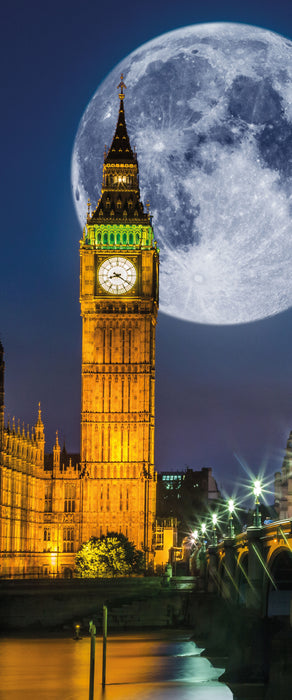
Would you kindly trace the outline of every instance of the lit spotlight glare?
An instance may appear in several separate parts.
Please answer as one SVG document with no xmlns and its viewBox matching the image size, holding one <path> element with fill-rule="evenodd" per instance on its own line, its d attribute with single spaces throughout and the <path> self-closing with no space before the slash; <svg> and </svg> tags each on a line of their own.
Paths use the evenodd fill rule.
<svg viewBox="0 0 292 700">
<path fill-rule="evenodd" d="M 235 508 L 234 500 L 233 499 L 229 499 L 228 502 L 228 509 L 230 514 L 232 514 L 234 512 Z"/>
<path fill-rule="evenodd" d="M 213 513 L 212 516 L 212 521 L 214 527 L 217 523 L 217 517 L 216 513 Z"/>
<path fill-rule="evenodd" d="M 254 481 L 253 490 L 253 492 L 256 498 L 259 498 L 260 494 L 261 496 L 262 489 L 260 479 L 259 481 L 258 479 Z"/>
</svg>

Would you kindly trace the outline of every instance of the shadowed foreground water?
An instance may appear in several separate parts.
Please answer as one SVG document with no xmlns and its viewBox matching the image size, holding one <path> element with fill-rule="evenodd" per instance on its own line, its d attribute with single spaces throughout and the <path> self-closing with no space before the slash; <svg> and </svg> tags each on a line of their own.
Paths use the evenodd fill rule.
<svg viewBox="0 0 292 700">
<path fill-rule="evenodd" d="M 96 649 L 96 663 L 94 700 L 196 700 L 231 700 L 233 696 L 230 690 L 217 680 L 223 669 L 214 669 L 209 661 L 200 655 L 201 650 L 191 641 L 186 633 L 172 632 L 165 631 L 139 634 L 127 634 L 109 637 L 108 642 L 107 669 L 107 683 L 104 693 L 101 688 L 101 640 L 97 638 Z M 0 700 L 62 700 L 88 700 L 90 640 L 86 638 L 78 642 L 70 639 L 52 639 L 0 640 Z"/>
</svg>

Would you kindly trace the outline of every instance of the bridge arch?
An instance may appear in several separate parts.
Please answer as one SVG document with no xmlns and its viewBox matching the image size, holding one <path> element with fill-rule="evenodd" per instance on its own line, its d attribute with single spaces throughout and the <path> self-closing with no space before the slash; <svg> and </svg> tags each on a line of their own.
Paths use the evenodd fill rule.
<svg viewBox="0 0 292 700">
<path fill-rule="evenodd" d="M 263 602 L 265 614 L 270 617 L 278 615 L 290 615 L 290 602 L 292 599 L 292 553 L 288 546 L 282 545 L 274 549 L 268 561 L 268 568 L 271 578 L 265 573 L 264 580 L 263 592 L 264 598 Z"/>
</svg>

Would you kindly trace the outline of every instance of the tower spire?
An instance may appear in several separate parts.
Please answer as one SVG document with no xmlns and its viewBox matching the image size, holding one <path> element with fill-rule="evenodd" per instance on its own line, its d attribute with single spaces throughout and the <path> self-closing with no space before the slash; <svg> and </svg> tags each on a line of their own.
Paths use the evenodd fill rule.
<svg viewBox="0 0 292 700">
<path fill-rule="evenodd" d="M 114 219 L 116 223 L 149 225 L 149 218 L 143 207 L 140 197 L 137 156 L 131 146 L 126 124 L 124 106 L 124 102 L 126 85 L 122 74 L 118 87 L 120 103 L 118 117 L 115 131 L 110 148 L 104 153 L 103 179 L 101 197 L 93 213 L 88 212 L 87 223 L 87 229 L 94 224 L 112 223 Z"/>
<path fill-rule="evenodd" d="M 123 91 L 127 87 L 123 80 L 123 74 L 121 74 L 121 80 L 117 88 L 120 89 L 119 96 L 120 100 L 119 113 L 115 133 L 109 150 L 105 158 L 104 163 L 113 163 L 136 164 L 136 156 L 131 147 L 126 125 L 124 109 L 124 102 L 125 95 Z"/>
</svg>

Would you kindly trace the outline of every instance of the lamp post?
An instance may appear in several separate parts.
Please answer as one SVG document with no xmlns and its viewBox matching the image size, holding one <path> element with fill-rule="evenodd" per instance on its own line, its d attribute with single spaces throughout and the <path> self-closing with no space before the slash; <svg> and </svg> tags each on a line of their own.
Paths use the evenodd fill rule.
<svg viewBox="0 0 292 700">
<path fill-rule="evenodd" d="M 202 551 L 205 552 L 206 550 L 205 542 L 206 530 L 206 525 L 204 522 L 201 526 L 201 531 L 203 538 L 202 547 Z"/>
<path fill-rule="evenodd" d="M 234 500 L 229 498 L 228 503 L 229 518 L 228 523 L 228 533 L 230 538 L 232 538 L 235 536 L 233 522 L 233 513 L 235 509 Z"/>
<path fill-rule="evenodd" d="M 206 586 L 206 546 L 205 542 L 206 532 L 206 524 L 202 523 L 200 527 L 200 531 L 201 537 L 200 536 L 201 546 L 199 552 L 199 564 L 200 568 L 199 581 L 198 585 L 200 590 L 205 590 Z"/>
<path fill-rule="evenodd" d="M 202 553 L 205 553 L 206 551 L 206 546 L 205 539 L 206 535 L 207 527 L 203 522 L 201 526 L 202 540 Z"/>
<path fill-rule="evenodd" d="M 217 544 L 217 535 L 216 531 L 217 517 L 216 513 L 213 513 L 212 516 L 213 530 L 212 543 L 215 547 Z"/>
<path fill-rule="evenodd" d="M 255 509 L 253 519 L 254 527 L 260 528 L 262 524 L 261 521 L 261 515 L 259 506 L 260 506 L 259 496 L 260 496 L 262 491 L 261 484 L 260 480 L 258 479 L 254 481 L 253 488 L 253 493 L 255 497 Z"/>
</svg>

